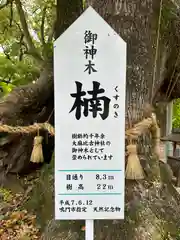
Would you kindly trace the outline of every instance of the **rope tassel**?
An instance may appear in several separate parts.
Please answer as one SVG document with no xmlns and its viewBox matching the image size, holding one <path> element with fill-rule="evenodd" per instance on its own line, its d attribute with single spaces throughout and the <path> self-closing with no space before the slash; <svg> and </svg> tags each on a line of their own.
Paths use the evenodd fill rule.
<svg viewBox="0 0 180 240">
<path fill-rule="evenodd" d="M 36 136 L 34 139 L 34 144 L 31 156 L 30 161 L 34 163 L 40 163 L 44 161 L 43 153 L 42 149 L 42 145 L 43 137 L 41 136 Z"/>
<path fill-rule="evenodd" d="M 132 144 L 131 144 L 127 146 L 128 156 L 126 170 L 126 179 L 134 179 L 132 180 L 139 179 L 144 179 L 144 173 L 141 165 L 140 162 L 139 158 L 137 154 L 137 149 L 136 145 Z"/>
</svg>

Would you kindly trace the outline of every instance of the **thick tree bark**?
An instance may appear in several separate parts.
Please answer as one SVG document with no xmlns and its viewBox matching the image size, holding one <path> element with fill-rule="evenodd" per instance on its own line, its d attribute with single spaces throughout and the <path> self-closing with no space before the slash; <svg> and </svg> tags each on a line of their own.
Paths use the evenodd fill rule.
<svg viewBox="0 0 180 240">
<path fill-rule="evenodd" d="M 128 108 L 132 103 L 136 104 L 137 109 L 141 109 L 144 102 L 150 102 L 151 98 L 152 81 L 153 77 L 152 75 L 153 71 L 154 64 L 155 48 L 157 32 L 158 18 L 159 13 L 160 1 L 151 0 L 140 2 L 132 0 L 124 0 L 126 1 L 118 0 L 107 1 L 99 0 L 100 1 L 92 0 L 87 0 L 88 4 L 92 5 L 96 10 L 112 27 L 127 43 L 127 51 L 128 49 L 127 58 L 127 95 L 126 102 Z M 155 88 L 157 83 L 157 79 L 156 78 Z"/>
</svg>

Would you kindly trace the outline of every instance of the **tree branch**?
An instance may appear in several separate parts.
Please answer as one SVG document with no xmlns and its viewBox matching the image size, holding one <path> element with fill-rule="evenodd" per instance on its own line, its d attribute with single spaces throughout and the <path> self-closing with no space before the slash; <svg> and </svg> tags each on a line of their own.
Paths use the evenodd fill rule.
<svg viewBox="0 0 180 240">
<path fill-rule="evenodd" d="M 44 63 L 44 66 L 42 66 L 42 70 L 39 78 L 36 82 L 35 84 L 31 83 L 28 84 L 23 86 L 17 87 L 1 101 L 0 102 L 0 114 L 1 122 L 4 123 L 4 121 L 8 124 L 12 124 L 12 120 L 14 125 L 18 125 L 22 119 L 21 115 L 23 115 L 25 111 L 37 111 L 37 109 L 42 109 L 45 105 L 49 103 L 51 97 L 53 100 L 53 59 L 49 59 L 49 62 Z M 29 120 L 28 114 L 26 119 L 23 120 L 27 123 L 23 123 L 25 124 L 29 124 Z M 22 126 L 22 121 L 21 124 Z"/>
<path fill-rule="evenodd" d="M 14 11 L 13 13 L 13 1 L 11 1 L 10 6 L 11 4 L 10 9 L 10 27 L 12 27 L 13 17 L 14 13 L 13 15 Z"/>
<path fill-rule="evenodd" d="M 19 57 L 19 61 L 22 61 L 23 59 L 24 52 L 22 46 L 23 46 L 22 42 L 23 43 L 24 34 L 22 34 L 20 38 L 19 45 L 20 43 L 20 50 Z"/>
<path fill-rule="evenodd" d="M 25 16 L 22 6 L 21 1 L 19 0 L 15 0 L 16 6 L 20 19 L 21 24 L 25 38 L 27 42 L 30 54 L 35 57 L 37 61 L 38 60 L 41 64 L 43 60 L 41 56 L 38 52 L 34 44 L 28 28 L 28 27 Z"/>
<path fill-rule="evenodd" d="M 53 40 L 54 32 L 55 34 L 55 29 L 56 21 L 54 21 L 51 29 L 50 29 L 47 42 L 49 43 Z"/>
<path fill-rule="evenodd" d="M 46 13 L 46 8 L 47 10 L 46 6 L 45 6 L 42 11 L 42 15 L 41 28 L 41 41 L 44 47 L 45 43 L 44 32 L 44 28 Z"/>
<path fill-rule="evenodd" d="M 21 44 L 26 50 L 27 53 L 28 51 L 29 50 L 27 45 L 25 41 L 24 40 L 24 34 L 22 30 L 20 25 L 15 21 L 14 21 L 19 30 L 21 34 Z"/>
</svg>

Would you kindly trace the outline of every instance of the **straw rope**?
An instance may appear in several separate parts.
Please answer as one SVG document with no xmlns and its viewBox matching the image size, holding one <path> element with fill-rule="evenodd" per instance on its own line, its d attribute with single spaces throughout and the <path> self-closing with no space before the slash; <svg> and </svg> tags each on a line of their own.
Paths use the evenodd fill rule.
<svg viewBox="0 0 180 240">
<path fill-rule="evenodd" d="M 159 158 L 160 152 L 160 129 L 157 123 L 156 116 L 153 112 L 151 118 L 150 117 L 142 120 L 142 121 L 136 124 L 135 124 L 133 128 L 129 129 L 126 130 L 126 138 L 129 138 L 136 139 L 142 134 L 148 131 L 151 132 L 152 138 L 152 145 L 153 151 Z"/>
<path fill-rule="evenodd" d="M 126 133 L 126 137 L 136 138 L 145 132 L 149 129 L 150 129 L 153 124 L 154 126 L 154 123 L 153 118 L 146 118 L 148 119 L 144 119 L 140 122 L 134 125 L 134 127 L 130 129 L 127 129 L 125 135 Z"/>
<path fill-rule="evenodd" d="M 15 134 L 23 134 L 34 133 L 41 129 L 46 130 L 48 131 L 50 135 L 54 136 L 55 134 L 55 129 L 52 125 L 47 122 L 43 123 L 35 123 L 34 125 L 24 126 L 14 126 L 4 125 L 0 125 L 0 132 L 5 132 Z M 134 125 L 135 126 L 129 129 L 126 129 L 125 136 L 126 134 L 126 138 L 132 137 L 133 139 L 136 138 L 142 134 L 149 130 L 151 130 L 151 127 L 156 125 L 156 120 L 154 120 L 154 117 L 151 117 L 144 119 L 140 122 Z"/>
<path fill-rule="evenodd" d="M 54 127 L 47 122 L 43 123 L 35 123 L 34 125 L 24 126 L 14 126 L 4 125 L 0 125 L 0 132 L 5 132 L 15 134 L 26 134 L 33 133 L 38 132 L 36 131 L 43 129 L 41 130 L 46 130 L 48 131 L 50 135 L 54 136 L 55 135 L 55 131 Z"/>
</svg>

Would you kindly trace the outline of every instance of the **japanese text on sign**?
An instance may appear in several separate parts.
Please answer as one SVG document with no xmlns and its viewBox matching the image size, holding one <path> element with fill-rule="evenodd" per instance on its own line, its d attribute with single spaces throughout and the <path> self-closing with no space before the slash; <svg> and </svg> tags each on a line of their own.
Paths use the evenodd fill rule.
<svg viewBox="0 0 180 240">
<path fill-rule="evenodd" d="M 95 54 L 96 56 L 97 50 L 94 46 L 94 44 L 97 39 L 97 35 L 95 32 L 95 34 L 90 31 L 87 31 L 86 29 L 84 39 L 85 46 L 84 53 L 85 57 L 88 61 L 88 63 L 84 65 L 86 66 L 84 67 L 86 67 L 84 71 L 85 73 L 87 70 L 88 74 L 94 73 L 92 72 L 97 72 L 96 68 L 95 70 L 95 64 L 92 62 L 94 59 Z"/>
</svg>

